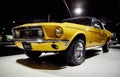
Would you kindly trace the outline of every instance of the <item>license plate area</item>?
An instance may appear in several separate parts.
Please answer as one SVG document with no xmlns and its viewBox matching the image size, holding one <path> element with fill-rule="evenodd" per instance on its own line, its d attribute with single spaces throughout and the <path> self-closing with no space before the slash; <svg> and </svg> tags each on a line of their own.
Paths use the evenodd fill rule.
<svg viewBox="0 0 120 77">
<path fill-rule="evenodd" d="M 31 44 L 32 43 L 23 42 L 22 45 L 23 43 L 23 48 L 26 50 L 31 50 L 32 49 Z"/>
</svg>

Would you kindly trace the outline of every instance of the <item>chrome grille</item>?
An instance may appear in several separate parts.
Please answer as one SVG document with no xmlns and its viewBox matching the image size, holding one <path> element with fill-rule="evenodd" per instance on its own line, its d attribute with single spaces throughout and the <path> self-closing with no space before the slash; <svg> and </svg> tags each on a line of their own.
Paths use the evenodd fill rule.
<svg viewBox="0 0 120 77">
<path fill-rule="evenodd" d="M 23 39 L 28 38 L 43 38 L 44 36 L 43 31 L 41 26 L 35 26 L 37 27 L 33 26 L 35 27 L 23 27 L 17 28 L 13 30 L 14 38 L 25 38 Z"/>
</svg>

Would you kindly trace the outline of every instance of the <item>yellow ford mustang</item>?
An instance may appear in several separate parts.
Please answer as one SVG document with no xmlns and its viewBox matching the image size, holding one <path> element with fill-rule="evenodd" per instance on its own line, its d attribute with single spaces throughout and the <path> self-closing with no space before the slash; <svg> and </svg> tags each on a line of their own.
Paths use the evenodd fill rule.
<svg viewBox="0 0 120 77">
<path fill-rule="evenodd" d="M 105 29 L 102 23 L 97 19 L 93 17 L 78 17 L 76 18 L 72 18 L 66 19 L 59 23 L 55 22 L 51 22 L 31 23 L 21 25 L 13 28 L 12 30 L 15 44 L 20 48 L 24 49 L 26 55 L 31 58 L 33 59 L 38 58 L 41 54 L 43 52 L 57 52 L 62 53 L 65 55 L 65 59 L 69 64 L 74 65 L 78 65 L 82 63 L 84 61 L 85 57 L 85 51 L 86 49 L 90 49 L 94 47 L 102 47 L 103 51 L 104 52 L 108 52 L 110 43 L 109 42 L 111 38 L 111 33 Z"/>
</svg>

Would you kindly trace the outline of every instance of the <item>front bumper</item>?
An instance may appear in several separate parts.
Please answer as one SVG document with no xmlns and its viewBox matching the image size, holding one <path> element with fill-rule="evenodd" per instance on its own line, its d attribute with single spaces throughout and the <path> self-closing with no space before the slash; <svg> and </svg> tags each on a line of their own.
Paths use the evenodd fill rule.
<svg viewBox="0 0 120 77">
<path fill-rule="evenodd" d="M 56 39 L 52 40 L 38 39 L 14 39 L 15 43 L 18 47 L 26 50 L 39 51 L 61 51 L 66 50 L 69 44 L 69 40 L 60 40 Z"/>
</svg>

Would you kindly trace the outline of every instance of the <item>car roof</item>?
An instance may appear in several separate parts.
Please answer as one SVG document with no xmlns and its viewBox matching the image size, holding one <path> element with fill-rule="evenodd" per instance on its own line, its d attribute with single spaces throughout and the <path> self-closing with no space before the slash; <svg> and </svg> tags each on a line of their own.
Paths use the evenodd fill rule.
<svg viewBox="0 0 120 77">
<path fill-rule="evenodd" d="M 75 17 L 64 19 L 63 18 L 62 22 L 70 20 L 74 20 L 83 18 L 86 19 L 91 19 L 95 17 L 84 16 L 79 16 L 81 17 Z M 97 18 L 95 18 L 95 19 L 96 19 Z"/>
</svg>

